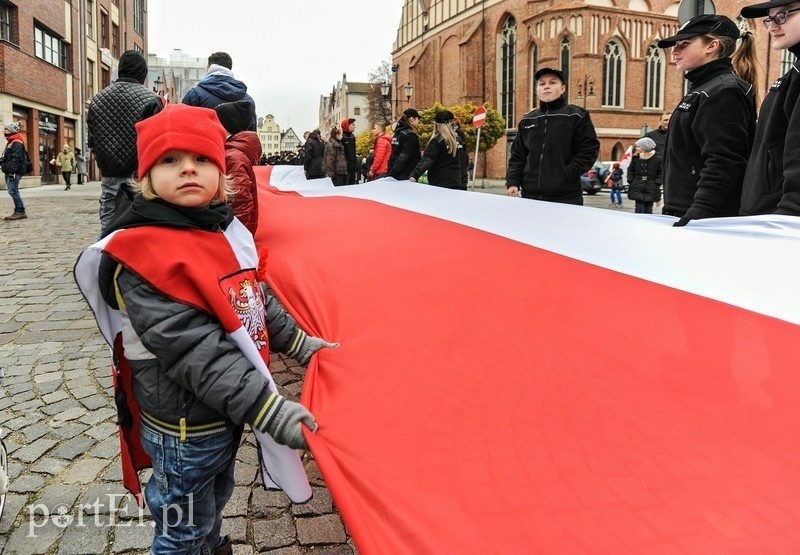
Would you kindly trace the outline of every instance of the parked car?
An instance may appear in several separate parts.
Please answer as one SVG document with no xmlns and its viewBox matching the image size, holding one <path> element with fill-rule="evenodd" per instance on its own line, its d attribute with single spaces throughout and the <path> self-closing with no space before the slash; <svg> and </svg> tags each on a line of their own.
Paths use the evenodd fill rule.
<svg viewBox="0 0 800 555">
<path fill-rule="evenodd" d="M 609 167 L 602 162 L 596 161 L 592 168 L 583 174 L 581 176 L 582 191 L 589 195 L 596 195 L 605 185 L 605 180 L 608 176 L 610 172 Z"/>
</svg>

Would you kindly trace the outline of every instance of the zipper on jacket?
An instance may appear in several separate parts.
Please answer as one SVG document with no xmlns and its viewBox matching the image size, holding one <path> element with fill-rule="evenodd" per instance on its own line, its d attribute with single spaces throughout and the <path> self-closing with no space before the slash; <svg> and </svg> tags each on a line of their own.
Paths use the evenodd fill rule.
<svg viewBox="0 0 800 555">
<path fill-rule="evenodd" d="M 548 120 L 547 115 L 549 112 L 549 105 L 546 111 L 543 112 L 544 116 L 543 133 L 542 147 L 540 153 L 539 168 L 537 182 L 538 193 L 541 197 L 542 193 L 541 180 L 543 159 L 544 157 L 544 150 L 546 142 L 547 126 L 547 122 Z"/>
</svg>

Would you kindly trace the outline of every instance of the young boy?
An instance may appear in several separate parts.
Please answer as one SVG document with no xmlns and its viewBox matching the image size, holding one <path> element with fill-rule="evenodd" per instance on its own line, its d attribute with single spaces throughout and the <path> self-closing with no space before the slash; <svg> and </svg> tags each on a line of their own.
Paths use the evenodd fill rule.
<svg viewBox="0 0 800 555">
<path fill-rule="evenodd" d="M 215 109 L 218 117 L 228 134 L 225 144 L 226 170 L 233 196 L 232 205 L 234 214 L 254 236 L 258 226 L 258 193 L 253 166 L 257 164 L 261 156 L 261 144 L 257 134 L 247 129 L 255 114 L 254 104 L 245 100 L 220 104 Z"/>
<path fill-rule="evenodd" d="M 136 125 L 140 183 L 138 195 L 119 194 L 117 211 L 102 240 L 82 254 L 75 267 L 76 280 L 93 309 L 102 333 L 114 349 L 116 367 L 131 369 L 134 404 L 126 401 L 124 388 L 116 390 L 121 422 L 133 412 L 133 429 L 140 428 L 141 446 L 152 461 L 153 473 L 144 493 L 154 519 L 155 533 L 151 553 L 230 552 L 220 533 L 223 509 L 233 492 L 235 459 L 244 422 L 253 426 L 268 473 L 264 473 L 265 485 L 282 487 L 294 502 L 306 501 L 311 493 L 299 456 L 293 449 L 307 449 L 301 425 L 315 429 L 314 417 L 301 405 L 279 396 L 268 370 L 270 332 L 264 307 L 264 293 L 257 277 L 258 258 L 251 234 L 235 219 L 227 202 L 224 144 L 226 133 L 213 110 L 176 104 Z M 292 352 L 309 355 L 323 344 L 295 329 Z"/>
<path fill-rule="evenodd" d="M 760 109 L 753 146 L 747 164 L 742 193 L 740 215 L 771 214 L 800 215 L 800 152 L 797 147 L 800 142 L 800 68 L 800 3 L 792 0 L 774 0 L 742 8 L 741 15 L 746 18 L 764 18 L 763 22 L 772 37 L 772 48 L 776 50 L 786 49 L 798 58 L 787 73 L 773 83 Z"/>
</svg>

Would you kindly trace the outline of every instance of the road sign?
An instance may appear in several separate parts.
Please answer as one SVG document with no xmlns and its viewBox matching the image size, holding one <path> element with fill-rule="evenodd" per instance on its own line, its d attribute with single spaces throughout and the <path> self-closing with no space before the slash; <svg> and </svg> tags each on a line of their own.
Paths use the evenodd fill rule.
<svg viewBox="0 0 800 555">
<path fill-rule="evenodd" d="M 475 111 L 472 123 L 474 128 L 479 128 L 485 123 L 486 115 L 486 108 L 482 106 L 478 106 Z"/>
</svg>

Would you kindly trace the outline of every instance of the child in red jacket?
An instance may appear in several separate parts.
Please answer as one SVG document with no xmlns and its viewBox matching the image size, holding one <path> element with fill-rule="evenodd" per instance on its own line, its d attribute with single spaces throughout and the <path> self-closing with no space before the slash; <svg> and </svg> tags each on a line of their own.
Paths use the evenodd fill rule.
<svg viewBox="0 0 800 555">
<path fill-rule="evenodd" d="M 262 153 L 261 146 L 257 133 L 247 130 L 254 116 L 254 106 L 250 101 L 241 100 L 218 105 L 215 110 L 220 121 L 228 134 L 225 144 L 225 152 L 226 172 L 232 192 L 232 207 L 235 215 L 254 236 L 258 226 L 258 191 L 253 166 L 257 165 Z"/>
</svg>

